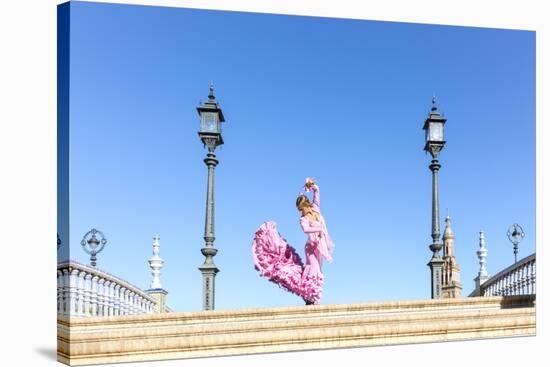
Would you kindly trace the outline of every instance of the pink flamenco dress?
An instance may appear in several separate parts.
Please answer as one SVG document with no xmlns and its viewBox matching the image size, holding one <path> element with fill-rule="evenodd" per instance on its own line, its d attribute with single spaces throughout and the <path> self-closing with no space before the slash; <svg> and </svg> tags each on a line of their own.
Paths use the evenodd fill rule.
<svg viewBox="0 0 550 367">
<path fill-rule="evenodd" d="M 319 214 L 319 221 L 313 221 L 304 216 L 300 218 L 300 225 L 307 237 L 305 248 L 305 266 L 296 250 L 281 236 L 277 230 L 275 222 L 271 221 L 264 222 L 255 232 L 255 237 L 252 243 L 252 251 L 255 269 L 259 271 L 260 275 L 284 289 L 303 298 L 306 304 L 319 304 L 323 290 L 323 283 L 322 262 L 323 258 L 331 263 L 334 245 L 328 233 L 324 218 L 320 212 L 320 198 L 318 186 L 305 187 L 306 191 L 313 190 L 313 200 L 312 209 Z"/>
</svg>

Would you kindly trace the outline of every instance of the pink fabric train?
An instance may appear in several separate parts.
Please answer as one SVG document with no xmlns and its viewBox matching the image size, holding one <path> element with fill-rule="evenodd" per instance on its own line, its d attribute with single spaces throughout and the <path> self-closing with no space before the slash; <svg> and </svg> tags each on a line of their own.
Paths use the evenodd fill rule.
<svg viewBox="0 0 550 367">
<path fill-rule="evenodd" d="M 261 275 L 290 292 L 302 297 L 304 296 L 301 279 L 303 271 L 303 264 L 301 258 L 293 247 L 289 245 L 285 239 L 279 234 L 276 228 L 276 223 L 272 221 L 264 222 L 257 230 L 252 246 L 252 250 L 255 266 Z"/>
<path fill-rule="evenodd" d="M 307 303 L 318 304 L 323 293 L 323 275 L 321 268 L 323 256 L 327 261 L 331 262 L 334 245 L 329 237 L 324 218 L 320 215 L 320 222 L 312 221 L 303 216 L 300 220 L 300 224 L 308 239 L 305 246 L 306 262 L 305 266 L 296 251 L 278 232 L 274 221 L 264 222 L 256 231 L 252 246 L 252 250 L 255 267 L 261 275 L 282 288 L 303 298 Z M 320 214 L 320 204 L 318 187 L 316 185 L 311 188 L 314 192 L 313 209 Z"/>
</svg>

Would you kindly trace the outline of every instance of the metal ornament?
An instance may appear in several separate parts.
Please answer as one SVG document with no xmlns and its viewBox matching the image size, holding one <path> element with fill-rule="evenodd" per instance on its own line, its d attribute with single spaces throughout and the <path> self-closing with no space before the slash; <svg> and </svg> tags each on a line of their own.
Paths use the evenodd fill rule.
<svg viewBox="0 0 550 367">
<path fill-rule="evenodd" d="M 94 228 L 85 234 L 81 242 L 81 246 L 85 252 L 91 255 L 90 263 L 92 267 L 96 267 L 97 258 L 97 254 L 103 250 L 107 241 L 107 240 L 102 232 Z"/>
<path fill-rule="evenodd" d="M 508 228 L 507 235 L 509 240 L 513 245 L 514 250 L 515 264 L 517 261 L 517 256 L 519 248 L 519 244 L 525 236 L 525 234 L 522 228 L 519 224 L 515 223 L 513 225 Z"/>
</svg>

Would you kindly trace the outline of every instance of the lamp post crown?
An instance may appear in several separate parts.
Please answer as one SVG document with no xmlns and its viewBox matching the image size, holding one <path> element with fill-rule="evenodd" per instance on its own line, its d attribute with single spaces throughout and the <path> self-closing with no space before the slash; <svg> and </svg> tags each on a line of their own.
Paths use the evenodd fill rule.
<svg viewBox="0 0 550 367">
<path fill-rule="evenodd" d="M 443 148 L 446 142 L 444 138 L 444 127 L 446 119 L 437 109 L 435 97 L 434 95 L 432 98 L 432 104 L 430 112 L 428 116 L 424 121 L 423 130 L 425 130 L 425 143 L 424 150 L 430 153 L 435 160 Z"/>
<path fill-rule="evenodd" d="M 214 94 L 214 85 L 212 80 L 209 89 L 208 100 L 204 102 L 200 103 L 197 109 L 199 116 L 206 112 L 210 112 L 217 113 L 220 122 L 225 122 L 223 112 Z"/>
<path fill-rule="evenodd" d="M 430 112 L 428 118 L 436 119 L 440 119 L 444 120 L 446 119 L 442 116 L 444 115 L 438 111 L 436 103 L 436 99 L 435 95 L 433 96 L 432 97 L 432 104 Z"/>
<path fill-rule="evenodd" d="M 198 133 L 201 140 L 205 146 L 208 146 L 209 151 L 213 152 L 216 147 L 223 144 L 222 129 L 221 125 L 225 120 L 222 110 L 218 103 L 214 94 L 214 85 L 211 81 L 208 96 L 208 100 L 202 103 L 197 107 L 197 111 L 200 117 L 200 129 Z"/>
<path fill-rule="evenodd" d="M 208 95 L 209 100 L 215 100 L 214 91 L 214 86 L 213 81 L 211 81 L 210 86 L 209 93 L 209 97 Z"/>
</svg>

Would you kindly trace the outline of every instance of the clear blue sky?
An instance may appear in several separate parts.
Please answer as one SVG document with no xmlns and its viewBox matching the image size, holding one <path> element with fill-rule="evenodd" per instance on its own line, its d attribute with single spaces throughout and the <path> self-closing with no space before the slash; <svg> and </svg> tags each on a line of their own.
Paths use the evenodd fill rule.
<svg viewBox="0 0 550 367">
<path fill-rule="evenodd" d="M 471 291 L 478 268 L 476 253 L 480 227 L 486 231 L 489 273 L 493 274 L 514 262 L 512 248 L 505 230 L 514 222 L 520 223 L 527 234 L 520 246 L 520 257 L 535 252 L 535 32 L 275 15 L 75 2 L 71 9 L 70 167 L 71 171 L 71 258 L 88 263 L 89 256 L 80 249 L 81 236 L 92 227 L 102 230 L 110 241 L 99 257 L 98 266 L 143 288 L 149 288 L 151 277 L 147 261 L 152 255 L 152 235 L 161 235 L 161 255 L 166 262 L 161 278 L 172 308 L 179 311 L 200 309 L 202 284 L 198 267 L 202 262 L 206 180 L 205 151 L 197 136 L 199 126 L 196 105 L 206 97 L 212 79 L 227 121 L 224 126 L 225 145 L 216 151 L 220 163 L 216 170 L 216 263 L 221 270 L 216 279 L 216 309 L 301 305 L 302 300 L 276 287 L 253 270 L 251 243 L 255 229 L 265 220 L 276 220 L 280 232 L 303 254 L 304 239 L 294 201 L 306 176 L 316 177 L 322 191 L 322 211 L 337 247 L 333 263 L 324 266 L 326 281 L 322 304 L 430 298 L 429 272 L 431 217 L 431 177 L 421 129 L 435 93 L 439 109 L 447 116 L 446 133 L 447 144 L 441 156 L 440 189 L 441 223 L 448 207 L 456 237 L 456 255 L 461 269 L 465 296 Z"/>
</svg>

